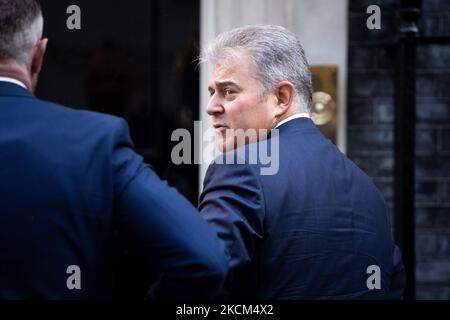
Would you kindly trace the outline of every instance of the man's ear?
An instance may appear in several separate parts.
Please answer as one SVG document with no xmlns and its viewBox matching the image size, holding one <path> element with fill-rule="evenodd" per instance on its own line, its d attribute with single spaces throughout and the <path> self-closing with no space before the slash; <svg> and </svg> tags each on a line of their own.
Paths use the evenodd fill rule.
<svg viewBox="0 0 450 320">
<path fill-rule="evenodd" d="M 46 50 L 47 46 L 48 40 L 47 38 L 43 39 L 40 39 L 36 45 L 32 61 L 31 68 L 31 73 L 33 76 L 39 74 L 42 68 L 43 63 Z"/>
<path fill-rule="evenodd" d="M 275 89 L 275 95 L 277 99 L 277 103 L 275 115 L 278 117 L 283 115 L 284 114 L 291 108 L 294 98 L 296 91 L 295 87 L 291 82 L 287 81 L 282 81 L 277 84 L 277 85 Z"/>
</svg>

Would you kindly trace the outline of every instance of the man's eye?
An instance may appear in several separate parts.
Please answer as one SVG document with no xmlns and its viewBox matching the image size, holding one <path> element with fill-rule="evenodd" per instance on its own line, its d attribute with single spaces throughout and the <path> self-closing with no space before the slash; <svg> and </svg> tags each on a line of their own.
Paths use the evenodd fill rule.
<svg viewBox="0 0 450 320">
<path fill-rule="evenodd" d="M 210 98 L 211 97 L 215 94 L 214 93 L 213 91 L 209 91 Z"/>
<path fill-rule="evenodd" d="M 235 91 L 230 89 L 226 89 L 225 88 L 224 93 L 226 96 L 235 94 Z"/>
</svg>

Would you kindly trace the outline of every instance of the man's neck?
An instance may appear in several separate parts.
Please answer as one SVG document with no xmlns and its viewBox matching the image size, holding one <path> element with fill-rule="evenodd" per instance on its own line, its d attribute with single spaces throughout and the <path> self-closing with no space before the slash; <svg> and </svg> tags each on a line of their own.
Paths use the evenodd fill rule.
<svg viewBox="0 0 450 320">
<path fill-rule="evenodd" d="M 5 77 L 14 79 L 19 81 L 24 84 L 29 91 L 32 91 L 32 83 L 30 78 L 28 77 L 26 72 L 21 68 L 17 66 L 13 66 L 5 65 L 0 63 L 0 77 Z"/>
<path fill-rule="evenodd" d="M 307 113 L 303 113 L 299 111 L 295 111 L 288 114 L 283 115 L 283 117 L 279 119 L 274 127 L 274 128 L 278 128 L 280 125 L 285 123 L 289 121 L 289 118 L 291 118 L 295 116 L 302 117 L 309 117 L 311 116 Z"/>
</svg>

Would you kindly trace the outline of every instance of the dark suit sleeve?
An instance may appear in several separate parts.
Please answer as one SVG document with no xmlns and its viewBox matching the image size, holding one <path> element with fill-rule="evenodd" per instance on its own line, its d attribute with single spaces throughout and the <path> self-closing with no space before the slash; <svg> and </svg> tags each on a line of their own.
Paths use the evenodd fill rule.
<svg viewBox="0 0 450 320">
<path fill-rule="evenodd" d="M 229 294 L 233 289 L 233 284 L 239 271 L 246 267 L 253 259 L 256 245 L 264 236 L 264 225 L 265 209 L 261 186 L 254 168 L 245 164 L 213 164 L 208 169 L 204 182 L 204 189 L 199 200 L 199 210 L 208 223 L 214 228 L 227 250 L 229 259 L 230 271 L 225 290 L 223 294 Z"/>
<path fill-rule="evenodd" d="M 113 140 L 113 180 L 117 221 L 124 233 L 137 248 L 149 265 L 161 272 L 159 279 L 149 291 L 148 296 L 155 299 L 206 299 L 213 298 L 222 286 L 226 275 L 227 267 L 224 250 L 214 233 L 200 217 L 197 210 L 182 196 L 159 179 L 150 166 L 143 163 L 142 158 L 133 151 L 126 124 L 122 121 Z"/>
<path fill-rule="evenodd" d="M 393 262 L 393 270 L 391 280 L 391 284 L 389 294 L 389 299 L 402 299 L 403 297 L 405 286 L 405 271 L 403 262 L 401 252 L 398 246 L 394 245 Z"/>
</svg>

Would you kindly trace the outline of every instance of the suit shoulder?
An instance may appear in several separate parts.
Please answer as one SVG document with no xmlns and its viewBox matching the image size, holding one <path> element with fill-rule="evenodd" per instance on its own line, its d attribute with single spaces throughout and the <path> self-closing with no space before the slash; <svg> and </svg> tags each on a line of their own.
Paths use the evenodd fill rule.
<svg viewBox="0 0 450 320">
<path fill-rule="evenodd" d="M 232 153 L 228 153 L 222 155 L 217 158 L 208 166 L 203 183 L 204 190 L 219 188 L 229 188 L 233 189 L 238 188 L 245 189 L 249 187 L 256 190 L 261 190 L 262 188 L 261 182 L 258 174 L 257 173 L 257 166 L 248 163 L 230 162 L 223 158 Z"/>
<path fill-rule="evenodd" d="M 54 117 L 62 121 L 65 126 L 74 127 L 73 130 L 81 131 L 84 129 L 95 128 L 97 133 L 111 133 L 126 126 L 126 121 L 122 118 L 107 114 L 100 113 L 88 110 L 80 109 L 76 109 L 48 101 L 37 99 L 37 103 L 41 105 L 39 106 L 52 117 Z"/>
</svg>

